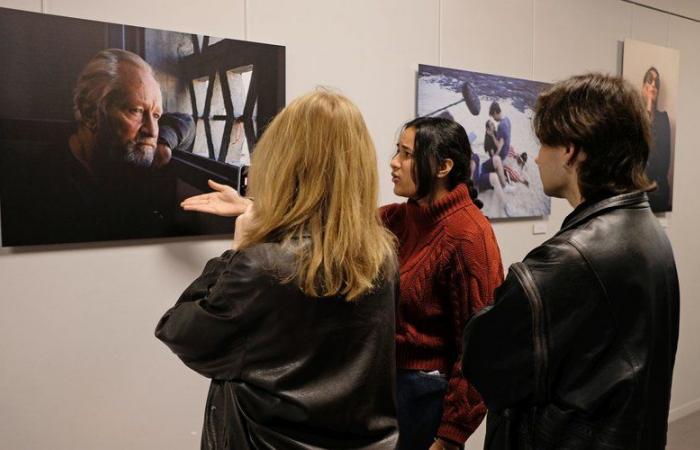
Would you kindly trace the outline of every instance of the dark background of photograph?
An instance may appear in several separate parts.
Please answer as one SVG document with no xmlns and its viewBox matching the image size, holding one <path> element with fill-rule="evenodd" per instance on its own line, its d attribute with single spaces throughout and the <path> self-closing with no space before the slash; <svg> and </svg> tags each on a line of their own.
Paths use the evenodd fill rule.
<svg viewBox="0 0 700 450">
<path fill-rule="evenodd" d="M 0 129 L 0 153 L 19 143 L 40 153 L 47 143 L 65 143 L 76 127 L 72 109 L 72 94 L 80 71 L 98 51 L 108 48 L 120 48 L 136 53 L 151 65 L 161 86 L 164 112 L 191 113 L 198 126 L 194 145 L 186 151 L 175 151 L 167 168 L 176 178 L 172 200 L 172 222 L 162 237 L 232 233 L 232 220 L 179 210 L 180 201 L 189 196 L 208 191 L 207 180 L 212 179 L 244 190 L 246 158 L 240 161 L 237 156 L 250 153 L 266 125 L 285 104 L 285 48 L 279 46 L 47 15 L 0 8 Z M 29 241 L 1 233 L 3 246 L 65 243 L 47 231 Z M 131 229 L 114 232 L 109 240 L 140 238 Z M 3 200 L 0 196 L 0 215 L 4 221 L 12 211 L 2 210 Z M 3 170 L 12 169 L 0 167 L 0 178 Z"/>
</svg>

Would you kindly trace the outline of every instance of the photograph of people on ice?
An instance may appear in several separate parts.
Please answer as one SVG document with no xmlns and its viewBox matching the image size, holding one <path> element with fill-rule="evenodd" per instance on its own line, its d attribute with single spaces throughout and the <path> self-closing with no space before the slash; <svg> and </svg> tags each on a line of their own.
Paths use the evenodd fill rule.
<svg viewBox="0 0 700 450">
<path fill-rule="evenodd" d="M 419 65 L 417 89 L 417 116 L 439 116 L 453 119 L 462 125 L 468 133 L 473 153 L 471 164 L 472 179 L 479 192 L 478 198 L 484 203 L 483 212 L 490 218 L 536 217 L 550 215 L 550 199 L 544 194 L 535 160 L 539 151 L 539 144 L 532 127 L 533 110 L 538 94 L 548 87 L 548 83 L 427 65 Z"/>
</svg>

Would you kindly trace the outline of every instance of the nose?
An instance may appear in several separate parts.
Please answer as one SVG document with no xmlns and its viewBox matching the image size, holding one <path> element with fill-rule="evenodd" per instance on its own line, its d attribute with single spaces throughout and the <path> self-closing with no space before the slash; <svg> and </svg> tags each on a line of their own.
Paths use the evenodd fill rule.
<svg viewBox="0 0 700 450">
<path fill-rule="evenodd" d="M 153 137 L 153 138 L 157 137 L 159 129 L 158 126 L 158 121 L 152 113 L 149 112 L 145 113 L 144 112 L 142 125 L 140 130 L 142 134 L 148 137 Z"/>
<path fill-rule="evenodd" d="M 400 168 L 400 164 L 398 158 L 399 156 L 397 152 L 392 158 L 390 162 L 390 166 L 392 169 L 396 169 Z"/>
</svg>

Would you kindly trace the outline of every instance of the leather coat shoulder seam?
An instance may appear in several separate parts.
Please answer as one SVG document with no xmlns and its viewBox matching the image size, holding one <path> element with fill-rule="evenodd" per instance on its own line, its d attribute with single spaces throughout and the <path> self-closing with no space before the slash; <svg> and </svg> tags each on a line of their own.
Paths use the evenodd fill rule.
<svg viewBox="0 0 700 450">
<path fill-rule="evenodd" d="M 533 276 L 529 269 L 525 263 L 516 263 L 512 266 L 514 273 L 524 290 L 532 311 L 532 325 L 534 356 L 535 365 L 534 370 L 534 395 L 535 401 L 543 403 L 547 401 L 548 395 L 547 389 L 548 369 L 548 352 L 549 344 L 548 342 L 546 317 L 542 300 Z"/>
</svg>

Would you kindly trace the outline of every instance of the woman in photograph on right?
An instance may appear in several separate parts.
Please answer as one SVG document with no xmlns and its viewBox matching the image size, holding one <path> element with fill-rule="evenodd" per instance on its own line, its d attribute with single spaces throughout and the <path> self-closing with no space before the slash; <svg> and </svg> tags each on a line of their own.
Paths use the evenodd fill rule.
<svg viewBox="0 0 700 450">
<path fill-rule="evenodd" d="M 671 211 L 672 205 L 670 186 L 671 137 L 669 117 L 667 111 L 658 111 L 658 98 L 660 90 L 660 78 L 658 70 L 654 67 L 650 67 L 644 75 L 641 94 L 651 123 L 652 135 L 651 149 L 647 166 L 647 176 L 657 184 L 657 190 L 648 193 L 651 207 L 654 212 Z"/>
</svg>

